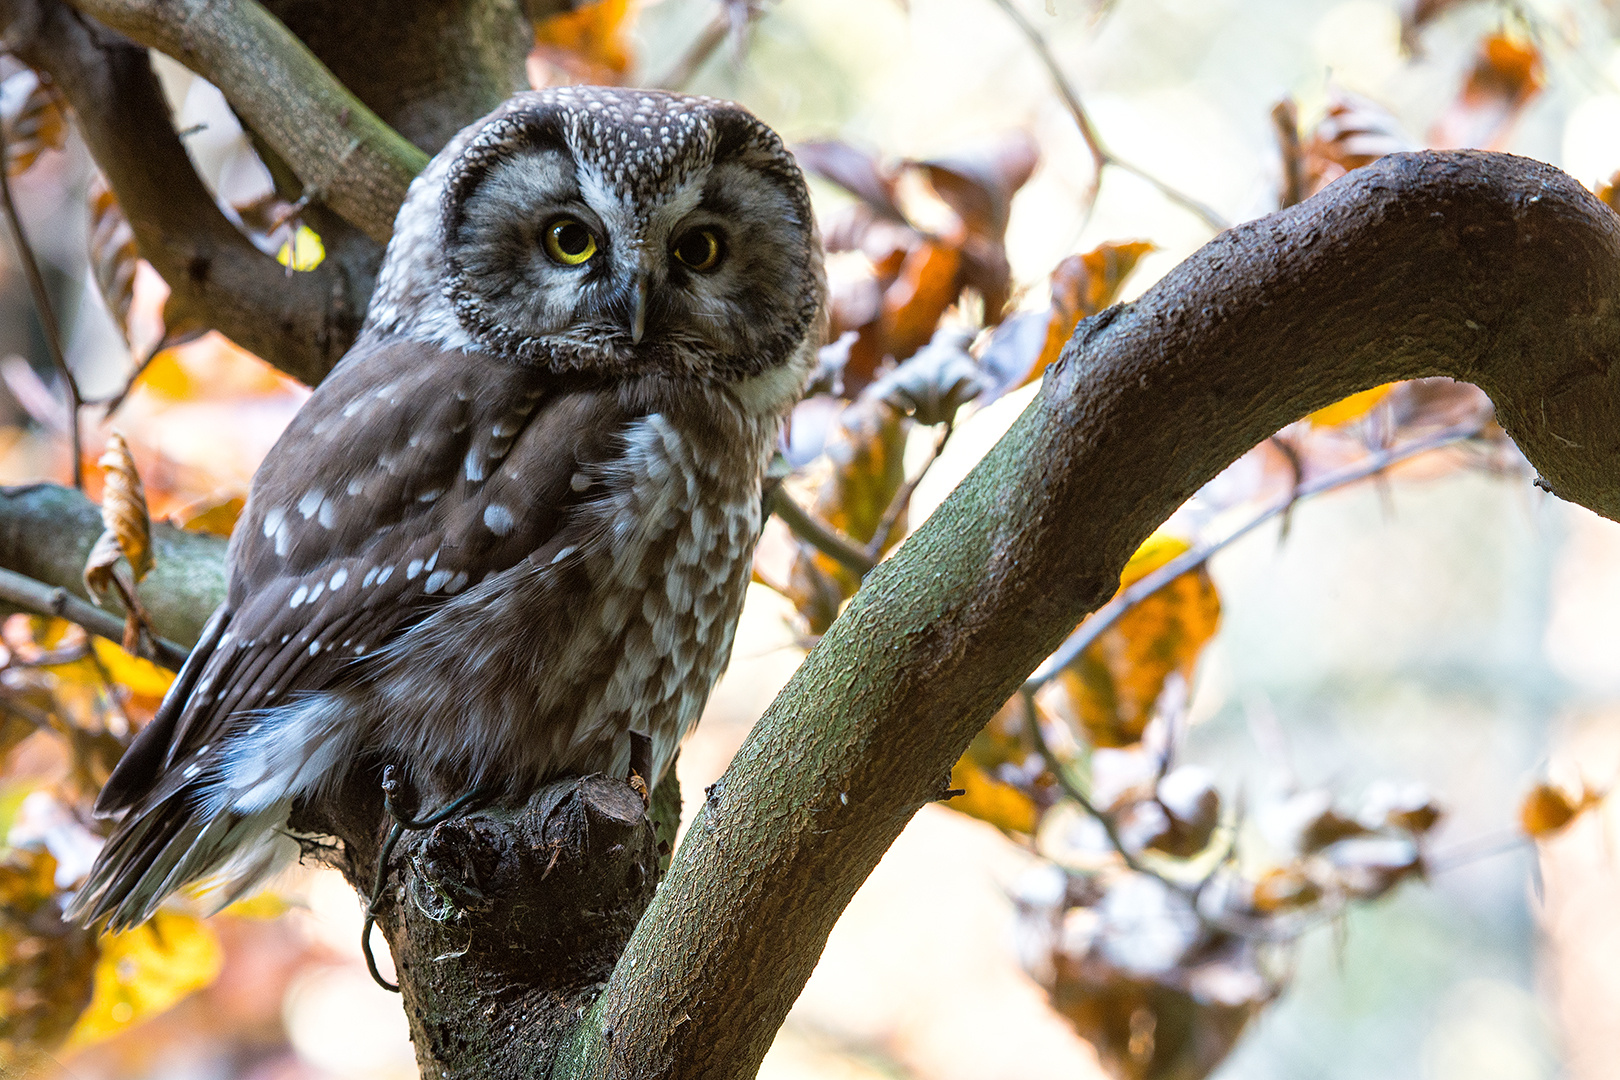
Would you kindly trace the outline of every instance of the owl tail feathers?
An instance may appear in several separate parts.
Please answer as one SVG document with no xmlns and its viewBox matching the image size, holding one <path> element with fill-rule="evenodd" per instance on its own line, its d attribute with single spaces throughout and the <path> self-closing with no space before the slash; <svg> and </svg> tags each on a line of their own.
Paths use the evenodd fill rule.
<svg viewBox="0 0 1620 1080">
<path fill-rule="evenodd" d="M 66 919 L 87 927 L 106 919 L 106 932 L 122 931 L 146 921 L 169 896 L 187 885 L 200 884 L 209 895 L 210 914 L 263 884 L 299 854 L 298 842 L 281 830 L 289 806 L 283 802 L 249 814 L 226 812 L 201 820 L 188 808 L 185 796 L 179 793 L 121 824 L 104 847 L 85 881 L 66 908 Z"/>
</svg>

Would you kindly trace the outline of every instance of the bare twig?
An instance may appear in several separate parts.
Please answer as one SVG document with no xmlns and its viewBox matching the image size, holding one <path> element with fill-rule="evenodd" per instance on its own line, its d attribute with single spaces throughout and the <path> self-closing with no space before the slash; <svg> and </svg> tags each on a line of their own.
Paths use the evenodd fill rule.
<svg viewBox="0 0 1620 1080">
<path fill-rule="evenodd" d="M 1191 549 L 1132 583 L 1086 619 L 1026 681 L 1025 689 L 1038 690 L 1070 664 L 1125 613 L 1177 577 L 1204 564 L 1211 556 L 1271 519 L 1290 510 L 1298 501 L 1377 475 L 1398 462 L 1478 435 L 1482 426 L 1478 421 L 1444 428 L 1428 436 L 1369 455 L 1365 460 L 1308 483 L 1296 483 L 1287 495 L 1221 539 Z"/>
<path fill-rule="evenodd" d="M 1291 97 L 1286 97 L 1274 106 L 1271 115 L 1277 135 L 1283 170 L 1283 187 L 1280 198 L 1280 208 L 1286 208 L 1303 201 L 1307 194 L 1304 159 L 1299 132 L 1297 106 Z"/>
<path fill-rule="evenodd" d="M 795 502 L 779 485 L 771 497 L 771 510 L 776 513 L 795 535 L 853 572 L 863 577 L 877 565 L 877 560 L 837 530 Z"/>
<path fill-rule="evenodd" d="M 61 589 L 0 567 L 0 601 L 37 614 L 62 618 L 79 625 L 89 632 L 121 645 L 124 639 L 125 621 L 114 614 L 97 608 Z M 188 654 L 184 647 L 154 634 L 141 636 L 143 646 L 139 655 L 172 670 L 178 670 Z"/>
<path fill-rule="evenodd" d="M 1230 223 L 1210 206 L 1182 192 L 1137 166 L 1122 159 L 1106 147 L 1073 86 L 1060 67 L 1044 36 L 1010 0 L 990 0 L 1013 21 L 1028 40 L 1052 79 L 1060 96 L 1074 119 L 1094 162 L 1095 172 L 1085 201 L 1088 215 L 1097 195 L 1103 169 L 1110 165 L 1132 174 L 1150 184 L 1166 198 L 1194 214 L 1215 232 L 1225 231 Z"/>
<path fill-rule="evenodd" d="M 730 20 L 723 6 L 712 18 L 692 44 L 665 75 L 651 84 L 655 87 L 673 91 L 682 90 L 725 39 L 730 29 Z"/>
<path fill-rule="evenodd" d="M 74 488 L 83 489 L 83 476 L 80 423 L 82 399 L 77 382 L 66 361 L 60 331 L 36 257 L 23 228 L 12 193 L 9 174 L 9 151 L 4 125 L 0 125 L 0 200 L 17 249 L 17 254 L 30 290 L 51 359 L 64 383 L 69 405 L 69 434 Z"/>
<path fill-rule="evenodd" d="M 947 421 L 930 454 L 916 475 L 902 483 L 882 515 L 865 550 L 868 557 L 876 563 L 889 545 L 889 538 L 899 519 L 908 509 L 912 496 L 923 478 L 942 452 L 953 431 L 953 424 Z"/>
</svg>

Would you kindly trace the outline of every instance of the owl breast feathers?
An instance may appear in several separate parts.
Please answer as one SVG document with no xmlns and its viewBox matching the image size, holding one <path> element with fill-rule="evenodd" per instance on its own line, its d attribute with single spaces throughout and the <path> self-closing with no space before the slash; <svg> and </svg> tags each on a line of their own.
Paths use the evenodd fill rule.
<svg viewBox="0 0 1620 1080">
<path fill-rule="evenodd" d="M 565 87 L 517 96 L 458 135 L 411 185 L 359 340 L 308 401 L 260 467 L 229 549 L 229 590 L 153 720 L 139 735 L 104 788 L 97 812 L 123 816 L 68 914 L 118 929 L 144 920 L 176 888 L 217 879 L 221 904 L 253 886 L 298 851 L 284 827 L 296 803 L 330 792 L 353 770 L 395 765 L 419 787 L 518 798 L 556 775 L 627 770 L 633 732 L 650 738 L 652 782 L 662 774 L 728 659 L 761 520 L 761 473 L 818 345 L 824 285 L 804 181 L 775 134 L 734 104 L 642 91 Z"/>
</svg>

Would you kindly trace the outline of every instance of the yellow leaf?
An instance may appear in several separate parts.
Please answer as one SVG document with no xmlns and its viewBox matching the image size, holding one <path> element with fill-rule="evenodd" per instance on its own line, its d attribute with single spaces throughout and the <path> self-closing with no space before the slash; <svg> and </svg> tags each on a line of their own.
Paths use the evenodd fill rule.
<svg viewBox="0 0 1620 1080">
<path fill-rule="evenodd" d="M 45 850 L 13 849 L 0 860 L 0 1075 L 11 1075 L 11 1070 L 22 1066 L 27 1050 L 55 1048 L 66 1036 L 90 1000 L 92 976 L 98 960 L 95 933 L 61 922 L 55 885 L 56 860 Z"/>
<path fill-rule="evenodd" d="M 159 911 L 150 921 L 132 929 L 103 939 L 101 959 L 96 964 L 93 997 L 68 1038 L 73 1049 L 98 1042 L 142 1019 L 164 1011 L 189 994 L 214 982 L 222 964 L 222 950 L 212 930 L 202 921 L 181 913 Z"/>
<path fill-rule="evenodd" d="M 115 682 L 126 687 L 136 695 L 161 699 L 176 675 L 146 660 L 127 653 L 117 645 L 99 637 L 91 637 L 91 645 L 98 659 Z"/>
<path fill-rule="evenodd" d="M 1168 677 L 1175 672 L 1190 680 L 1201 650 L 1214 634 L 1219 624 L 1220 600 L 1207 571 L 1201 567 L 1179 575 L 1123 614 L 1058 676 L 1081 728 L 1094 746 L 1124 747 L 1139 741 Z M 1157 534 L 1144 543 L 1122 572 L 1122 589 L 1189 549 L 1185 541 Z"/>
<path fill-rule="evenodd" d="M 997 776 L 1004 766 L 1010 766 L 1019 773 L 1029 775 L 1037 752 L 1025 729 L 1025 715 L 1022 697 L 1015 697 L 1005 704 L 978 735 L 952 769 L 950 786 L 966 792 L 945 802 L 949 808 L 987 822 L 1005 831 L 1033 835 L 1039 822 L 1040 808 L 1030 793 Z M 1033 771 L 1044 780 L 1044 767 L 1037 763 Z"/>
<path fill-rule="evenodd" d="M 285 241 L 277 255 L 278 262 L 296 272 L 305 272 L 314 270 L 321 264 L 325 256 L 324 244 L 318 234 L 303 223 L 299 223 L 292 237 Z"/>
<path fill-rule="evenodd" d="M 1336 403 L 1313 412 L 1306 418 L 1313 427 L 1329 427 L 1341 425 L 1365 416 L 1395 387 L 1393 382 L 1353 394 Z"/>
<path fill-rule="evenodd" d="M 1525 796 L 1520 807 L 1521 826 L 1526 834 L 1537 840 L 1548 839 L 1563 830 L 1579 815 L 1602 801 L 1604 793 L 1585 787 L 1577 792 L 1548 782 L 1542 782 L 1533 787 Z"/>
<path fill-rule="evenodd" d="M 214 498 L 195 503 L 171 515 L 171 520 L 185 529 L 229 538 L 245 506 L 245 499 L 239 495 L 221 499 Z"/>
<path fill-rule="evenodd" d="M 222 910 L 219 914 L 244 919 L 267 920 L 278 918 L 290 910 L 290 905 L 274 892 L 260 892 L 233 903 Z"/>
</svg>

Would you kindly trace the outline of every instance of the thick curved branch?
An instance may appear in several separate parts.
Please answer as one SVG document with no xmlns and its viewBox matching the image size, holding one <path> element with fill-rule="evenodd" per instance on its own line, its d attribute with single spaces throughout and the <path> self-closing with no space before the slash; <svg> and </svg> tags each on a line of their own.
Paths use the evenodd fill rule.
<svg viewBox="0 0 1620 1080">
<path fill-rule="evenodd" d="M 918 807 L 943 793 L 951 763 L 1041 658 L 1112 592 L 1130 552 L 1184 500 L 1248 448 L 1296 418 L 1353 392 L 1394 379 L 1441 374 L 1478 383 L 1493 397 L 1505 426 L 1559 495 L 1620 518 L 1620 218 L 1552 167 L 1503 154 L 1401 154 L 1355 172 L 1302 205 L 1235 228 L 1212 241 L 1138 300 L 1084 322 L 1019 423 L 895 556 L 876 570 L 758 724 L 702 808 L 606 988 L 551 1076 L 751 1077 L 847 902 Z"/>
<path fill-rule="evenodd" d="M 309 383 L 318 382 L 348 347 L 358 329 L 373 280 L 368 274 L 356 275 L 332 259 L 313 272 L 291 275 L 273 258 L 258 249 L 218 210 L 175 132 L 146 49 L 86 19 L 58 0 L 0 0 L 0 19 L 7 45 L 29 64 L 48 73 L 71 105 L 81 134 L 116 195 L 134 231 L 139 251 L 171 286 L 169 323 L 214 327 L 285 372 Z"/>
<path fill-rule="evenodd" d="M 138 42 L 168 54 L 214 83 L 242 116 L 295 171 L 307 191 L 377 241 L 385 243 L 411 180 L 429 159 L 350 92 L 301 40 L 254 0 L 73 0 L 75 8 Z"/>
</svg>

